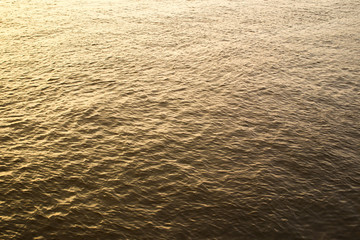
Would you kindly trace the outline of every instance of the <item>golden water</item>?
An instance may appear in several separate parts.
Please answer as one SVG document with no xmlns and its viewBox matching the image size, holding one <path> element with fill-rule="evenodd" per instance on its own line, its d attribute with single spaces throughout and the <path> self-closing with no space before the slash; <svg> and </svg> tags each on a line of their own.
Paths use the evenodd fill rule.
<svg viewBox="0 0 360 240">
<path fill-rule="evenodd" d="M 47 0 L 1 0 L 0 8 L 0 239 L 358 239 L 360 232 L 360 4 L 357 0 L 231 0 Z"/>
</svg>

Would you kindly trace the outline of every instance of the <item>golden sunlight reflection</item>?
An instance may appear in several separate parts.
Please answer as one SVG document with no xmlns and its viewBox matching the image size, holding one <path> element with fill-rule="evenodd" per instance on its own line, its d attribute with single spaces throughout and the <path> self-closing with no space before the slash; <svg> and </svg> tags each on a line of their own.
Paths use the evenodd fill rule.
<svg viewBox="0 0 360 240">
<path fill-rule="evenodd" d="M 360 235 L 358 203 L 360 131 L 359 68 L 360 4 L 354 0 L 300 1 L 282 0 L 192 0 L 89 0 L 6 0 L 0 2 L 0 204 L 0 239 L 283 239 L 354 239 Z"/>
</svg>

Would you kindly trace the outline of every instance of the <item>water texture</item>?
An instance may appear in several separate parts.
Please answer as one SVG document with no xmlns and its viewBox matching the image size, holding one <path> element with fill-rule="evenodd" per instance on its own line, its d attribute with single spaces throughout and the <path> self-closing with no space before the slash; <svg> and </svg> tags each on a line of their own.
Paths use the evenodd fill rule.
<svg viewBox="0 0 360 240">
<path fill-rule="evenodd" d="M 360 3 L 356 0 L 190 0 L 4 0 L 0 4 L 0 239 L 282 239 L 360 239 Z"/>
</svg>

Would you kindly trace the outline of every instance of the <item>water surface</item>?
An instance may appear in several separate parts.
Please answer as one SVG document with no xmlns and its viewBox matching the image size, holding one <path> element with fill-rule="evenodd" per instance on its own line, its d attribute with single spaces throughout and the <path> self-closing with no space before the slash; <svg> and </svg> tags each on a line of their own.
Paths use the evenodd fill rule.
<svg viewBox="0 0 360 240">
<path fill-rule="evenodd" d="M 360 10 L 360 2 L 353 0 L 298 0 L 232 0 L 70 0 L 4 0 L 0 5 L 0 239 L 357 239 L 360 235 Z"/>
</svg>

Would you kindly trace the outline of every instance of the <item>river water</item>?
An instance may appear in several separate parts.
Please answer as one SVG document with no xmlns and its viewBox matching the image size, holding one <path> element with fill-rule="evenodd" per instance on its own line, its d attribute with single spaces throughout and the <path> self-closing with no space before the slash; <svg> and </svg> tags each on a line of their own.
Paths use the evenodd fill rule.
<svg viewBox="0 0 360 240">
<path fill-rule="evenodd" d="M 359 239 L 360 227 L 360 2 L 355 0 L 139 0 L 1 0 L 0 8 L 0 239 L 273 239 Z"/>
</svg>

